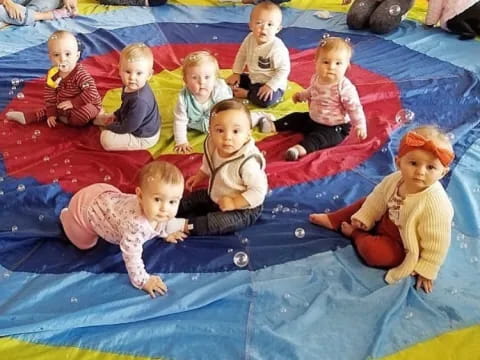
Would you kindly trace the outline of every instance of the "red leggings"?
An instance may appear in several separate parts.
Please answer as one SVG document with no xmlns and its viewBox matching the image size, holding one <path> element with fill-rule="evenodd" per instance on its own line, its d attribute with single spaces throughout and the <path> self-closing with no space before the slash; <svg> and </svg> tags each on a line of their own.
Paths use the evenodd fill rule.
<svg viewBox="0 0 480 360">
<path fill-rule="evenodd" d="M 352 233 L 351 237 L 354 245 L 361 258 L 364 260 L 367 265 L 374 267 L 389 268 L 397 266 L 404 260 L 405 252 L 399 231 L 397 226 L 389 219 L 387 211 L 373 229 L 368 232 L 356 229 Z M 331 213 L 327 214 L 330 221 L 335 229 L 339 230 L 342 222 L 346 222 L 350 223 L 352 215 L 359 210 L 366 198 L 363 198 L 348 206 Z"/>
<path fill-rule="evenodd" d="M 60 120 L 58 117 L 62 117 L 66 118 L 66 123 L 71 126 L 85 126 L 98 115 L 100 109 L 97 105 L 91 104 L 85 104 L 83 106 L 64 111 L 64 110 L 57 109 L 57 121 Z M 39 110 L 26 112 L 24 113 L 25 115 L 26 123 L 42 122 L 47 120 L 46 109 L 44 108 Z"/>
</svg>

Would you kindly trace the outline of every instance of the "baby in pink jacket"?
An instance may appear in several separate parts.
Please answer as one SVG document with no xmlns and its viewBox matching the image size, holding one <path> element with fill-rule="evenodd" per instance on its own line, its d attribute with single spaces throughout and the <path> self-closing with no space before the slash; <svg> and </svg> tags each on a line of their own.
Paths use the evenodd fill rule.
<svg viewBox="0 0 480 360">
<path fill-rule="evenodd" d="M 459 35 L 459 39 L 463 40 L 472 39 L 476 36 L 480 36 L 480 0 L 429 0 L 427 14 L 425 21 L 426 26 L 433 26 L 440 22 L 440 26 L 446 30 Z"/>
</svg>

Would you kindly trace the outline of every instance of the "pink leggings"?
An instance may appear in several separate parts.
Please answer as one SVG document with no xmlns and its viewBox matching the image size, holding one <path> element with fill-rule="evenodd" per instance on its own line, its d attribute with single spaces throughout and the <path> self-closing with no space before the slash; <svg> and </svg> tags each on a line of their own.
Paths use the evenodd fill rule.
<svg viewBox="0 0 480 360">
<path fill-rule="evenodd" d="M 373 229 L 368 232 L 356 229 L 352 233 L 351 237 L 354 245 L 361 258 L 364 260 L 367 265 L 374 267 L 389 268 L 397 266 L 404 260 L 405 252 L 400 234 L 398 228 L 389 218 L 387 211 L 377 223 Z M 335 230 L 339 230 L 342 222 L 351 222 L 351 216 L 358 211 L 366 199 L 363 198 L 350 205 L 328 214 L 327 215 Z"/>
</svg>

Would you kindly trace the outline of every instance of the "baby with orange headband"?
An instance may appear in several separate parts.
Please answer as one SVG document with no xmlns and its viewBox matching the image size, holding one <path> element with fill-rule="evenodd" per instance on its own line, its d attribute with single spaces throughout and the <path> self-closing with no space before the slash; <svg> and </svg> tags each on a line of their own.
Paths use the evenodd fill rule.
<svg viewBox="0 0 480 360">
<path fill-rule="evenodd" d="M 310 214 L 310 222 L 334 230 L 340 230 L 345 236 L 350 237 L 360 257 L 369 266 L 388 269 L 384 281 L 391 284 L 411 275 L 416 276 L 416 287 L 430 293 L 439 270 L 445 259 L 450 243 L 453 208 L 443 187 L 439 181 L 449 170 L 449 166 L 454 158 L 453 148 L 447 136 L 434 126 L 423 126 L 410 131 L 402 138 L 395 162 L 399 170 L 385 177 L 366 198 L 362 198 L 353 204 L 331 213 Z"/>
</svg>

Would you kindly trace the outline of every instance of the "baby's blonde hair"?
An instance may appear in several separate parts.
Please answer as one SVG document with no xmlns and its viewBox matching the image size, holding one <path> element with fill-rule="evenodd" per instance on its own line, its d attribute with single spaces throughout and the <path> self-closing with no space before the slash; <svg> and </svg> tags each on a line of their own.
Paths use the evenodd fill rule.
<svg viewBox="0 0 480 360">
<path fill-rule="evenodd" d="M 144 166 L 140 171 L 138 175 L 138 185 L 141 189 L 145 189 L 148 183 L 153 181 L 158 182 L 169 185 L 178 185 L 184 183 L 184 178 L 182 173 L 177 166 L 165 161 L 152 161 Z"/>
<path fill-rule="evenodd" d="M 124 61 L 129 62 L 133 62 L 141 60 L 145 60 L 149 63 L 149 67 L 153 68 L 153 54 L 151 50 L 148 46 L 143 43 L 134 43 L 127 46 L 121 51 L 120 56 L 120 62 Z"/>
<path fill-rule="evenodd" d="M 197 66 L 206 63 L 210 63 L 214 64 L 215 69 L 215 73 L 218 78 L 219 74 L 219 66 L 216 57 L 207 51 L 196 51 L 187 55 L 184 59 L 182 63 L 182 72 L 185 77 L 186 70 L 191 67 Z"/>
<path fill-rule="evenodd" d="M 250 16 L 250 20 L 252 20 L 255 13 L 260 10 L 264 10 L 270 12 L 278 12 L 280 17 L 280 24 L 282 21 L 282 11 L 280 6 L 270 1 L 263 1 L 256 5 L 255 6 L 252 10 Z"/>
<path fill-rule="evenodd" d="M 340 50 L 346 50 L 348 54 L 350 60 L 353 54 L 353 49 L 349 41 L 339 37 L 327 37 L 320 41 L 315 54 L 315 59 L 317 60 L 322 52 L 328 53 L 329 52 L 336 52 Z"/>
<path fill-rule="evenodd" d="M 249 124 L 250 129 L 252 125 L 250 110 L 247 107 L 247 106 L 240 102 L 232 98 L 233 99 L 226 99 L 221 101 L 214 105 L 211 110 L 210 117 L 210 124 L 212 124 L 212 120 L 215 116 L 215 115 L 224 111 L 231 110 L 238 110 L 244 113 L 247 117 Z"/>
<path fill-rule="evenodd" d="M 444 131 L 438 127 L 434 125 L 425 125 L 413 129 L 410 131 L 420 135 L 427 139 L 432 141 L 437 147 L 447 149 L 453 153 L 453 147 L 450 140 L 448 135 Z"/>
<path fill-rule="evenodd" d="M 74 41 L 78 50 L 78 42 L 74 34 L 68 31 L 63 30 L 59 30 L 52 33 L 47 42 L 47 46 L 50 47 L 51 42 L 54 41 L 63 39 L 67 39 L 69 38 L 73 41 Z"/>
</svg>

